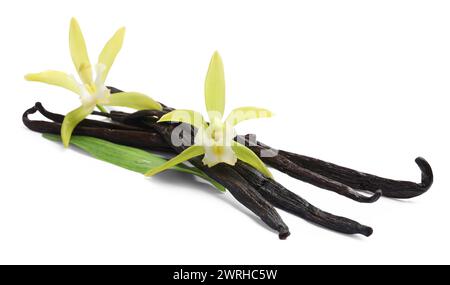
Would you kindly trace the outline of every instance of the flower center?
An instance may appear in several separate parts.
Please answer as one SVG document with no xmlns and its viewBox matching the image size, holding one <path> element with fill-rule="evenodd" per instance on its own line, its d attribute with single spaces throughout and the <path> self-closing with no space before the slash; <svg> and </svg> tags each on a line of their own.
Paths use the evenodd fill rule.
<svg viewBox="0 0 450 285">
<path fill-rule="evenodd" d="M 212 148 L 213 152 L 218 156 L 224 155 L 223 154 L 225 150 L 224 147 L 219 145 L 214 145 Z"/>
<path fill-rule="evenodd" d="M 206 140 L 203 144 L 211 146 L 231 146 L 231 142 L 235 136 L 235 132 L 234 128 L 230 125 L 225 124 L 219 120 L 216 120 L 209 125 L 205 132 Z"/>
<path fill-rule="evenodd" d="M 105 66 L 102 64 L 97 64 L 95 67 L 95 81 L 89 84 L 78 84 L 81 91 L 80 99 L 82 104 L 86 105 L 105 104 L 108 102 L 110 94 L 110 90 L 106 87 L 102 79 L 102 76 L 105 70 Z"/>
<path fill-rule="evenodd" d="M 219 163 L 225 163 L 230 165 L 234 165 L 237 161 L 237 157 L 232 148 L 232 142 L 235 135 L 235 130 L 231 125 L 225 124 L 222 122 L 215 121 L 205 130 L 201 130 L 197 135 L 195 139 L 195 144 L 203 146 L 205 150 L 205 154 L 203 159 L 203 163 L 209 167 L 211 167 Z"/>
</svg>

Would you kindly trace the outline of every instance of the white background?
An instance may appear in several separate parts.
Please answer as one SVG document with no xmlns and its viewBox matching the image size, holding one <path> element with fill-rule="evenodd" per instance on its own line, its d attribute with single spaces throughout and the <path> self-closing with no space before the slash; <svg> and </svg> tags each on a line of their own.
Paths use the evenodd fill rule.
<svg viewBox="0 0 450 285">
<path fill-rule="evenodd" d="M 202 263 L 225 264 L 308 264 L 449 263 L 449 222 L 450 180 L 449 176 L 450 20 L 450 3 L 445 1 L 70 1 L 3 1 L 0 5 L 1 42 L 0 47 L 1 113 L 0 264 L 191 264 Z M 76 16 L 84 32 L 91 60 L 95 61 L 106 40 L 123 24 L 127 27 L 125 45 L 110 73 L 108 83 L 126 90 L 143 92 L 172 106 L 204 111 L 203 85 L 208 63 L 214 50 L 219 50 L 224 60 L 227 84 L 227 111 L 239 106 L 254 105 L 270 108 L 277 115 L 273 119 L 248 122 L 238 126 L 239 133 L 256 132 L 261 140 L 273 146 L 320 158 L 360 170 L 397 179 L 420 181 L 420 172 L 414 162 L 416 156 L 424 156 L 434 168 L 435 183 L 426 195 L 406 201 L 383 198 L 373 204 L 360 204 L 328 191 L 306 184 L 274 170 L 277 180 L 315 205 L 333 213 L 346 216 L 373 227 L 375 233 L 369 238 L 339 234 L 316 226 L 285 212 L 280 212 L 293 234 L 285 241 L 281 241 L 230 195 L 224 195 L 186 175 L 165 173 L 151 179 L 94 159 L 74 149 L 65 150 L 58 144 L 47 141 L 21 125 L 21 113 L 39 100 L 51 110 L 65 113 L 79 105 L 77 97 L 65 90 L 22 80 L 25 73 L 53 69 L 75 73 L 68 51 L 68 27 L 71 16 Z"/>
</svg>

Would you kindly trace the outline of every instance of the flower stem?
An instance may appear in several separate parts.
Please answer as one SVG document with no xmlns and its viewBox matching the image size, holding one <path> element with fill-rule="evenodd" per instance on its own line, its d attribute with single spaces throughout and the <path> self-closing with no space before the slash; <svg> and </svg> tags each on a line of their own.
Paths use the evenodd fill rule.
<svg viewBox="0 0 450 285">
<path fill-rule="evenodd" d="M 96 106 L 101 112 L 105 113 L 109 113 L 108 110 L 107 110 L 102 106 L 98 104 Z"/>
</svg>

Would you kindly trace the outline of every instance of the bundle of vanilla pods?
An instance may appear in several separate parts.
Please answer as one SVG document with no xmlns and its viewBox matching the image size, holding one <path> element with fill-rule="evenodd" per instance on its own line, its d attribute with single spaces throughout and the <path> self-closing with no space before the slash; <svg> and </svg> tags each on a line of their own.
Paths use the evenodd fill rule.
<svg viewBox="0 0 450 285">
<path fill-rule="evenodd" d="M 204 165 L 198 157 L 189 162 L 223 186 L 240 202 L 260 218 L 271 228 L 278 232 L 280 239 L 286 239 L 290 234 L 288 226 L 284 223 L 275 208 L 284 210 L 323 227 L 346 234 L 361 234 L 369 237 L 373 232 L 372 228 L 347 218 L 334 215 L 319 209 L 271 178 L 266 177 L 249 165 L 239 160 L 234 167 L 223 163 L 210 168 Z M 420 183 L 388 179 L 350 169 L 310 157 L 272 148 L 256 140 L 255 135 L 247 135 L 238 138 L 250 148 L 268 165 L 295 178 L 324 189 L 332 191 L 359 202 L 374 202 L 381 196 L 405 199 L 421 195 L 429 189 L 433 182 L 433 172 L 426 160 L 418 156 L 416 160 L 422 174 Z M 92 114 L 109 118 L 110 122 L 87 119 L 83 120 L 75 129 L 73 134 L 98 138 L 115 143 L 150 151 L 155 150 L 171 153 L 180 153 L 190 145 L 192 136 L 185 139 L 185 143 L 180 146 L 173 145 L 171 141 L 172 130 L 176 127 L 186 128 L 186 132 L 195 132 L 192 126 L 178 123 L 157 123 L 159 117 L 174 109 L 164 106 L 163 111 L 146 110 L 129 113 L 114 111 L 108 113 L 96 112 Z M 23 123 L 31 130 L 42 133 L 59 134 L 65 116 L 47 111 L 39 102 L 23 113 Z M 48 121 L 30 119 L 29 115 L 40 112 Z M 262 152 L 273 152 L 273 155 L 261 155 Z M 109 86 L 113 93 L 121 90 Z"/>
</svg>

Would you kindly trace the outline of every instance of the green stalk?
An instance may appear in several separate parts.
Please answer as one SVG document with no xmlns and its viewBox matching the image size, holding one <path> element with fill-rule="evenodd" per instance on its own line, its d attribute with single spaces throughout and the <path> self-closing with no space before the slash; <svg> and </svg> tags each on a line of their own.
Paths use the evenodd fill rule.
<svg viewBox="0 0 450 285">
<path fill-rule="evenodd" d="M 103 113 L 109 113 L 104 107 L 98 104 L 95 106 Z"/>
</svg>

